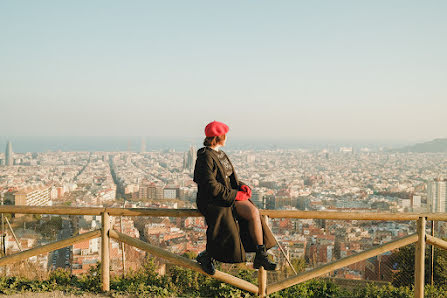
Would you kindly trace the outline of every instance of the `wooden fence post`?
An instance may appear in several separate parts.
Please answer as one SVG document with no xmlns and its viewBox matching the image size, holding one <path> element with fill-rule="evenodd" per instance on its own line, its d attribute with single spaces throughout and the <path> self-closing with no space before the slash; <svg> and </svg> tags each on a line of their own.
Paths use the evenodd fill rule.
<svg viewBox="0 0 447 298">
<path fill-rule="evenodd" d="M 425 270 L 425 246 L 426 242 L 425 235 L 426 217 L 420 217 L 417 222 L 417 226 L 418 240 L 416 244 L 415 259 L 415 273 L 414 290 L 414 294 L 416 298 L 424 298 Z"/>
<path fill-rule="evenodd" d="M 258 296 L 261 297 L 266 297 L 267 278 L 267 271 L 261 266 L 258 271 Z"/>
<path fill-rule="evenodd" d="M 263 298 L 267 296 L 267 271 L 263 268 L 265 267 L 261 266 L 258 271 L 258 296 Z M 269 224 L 268 217 L 269 216 L 264 215 L 262 215 L 263 218 L 268 228 L 268 222 Z M 276 239 L 275 237 L 275 241 L 279 244 Z"/>
<path fill-rule="evenodd" d="M 110 220 L 109 213 L 103 211 L 102 215 L 102 219 L 101 250 L 101 268 L 102 290 L 105 292 L 110 291 L 110 254 L 109 250 L 110 240 L 109 236 L 110 224 Z"/>
</svg>

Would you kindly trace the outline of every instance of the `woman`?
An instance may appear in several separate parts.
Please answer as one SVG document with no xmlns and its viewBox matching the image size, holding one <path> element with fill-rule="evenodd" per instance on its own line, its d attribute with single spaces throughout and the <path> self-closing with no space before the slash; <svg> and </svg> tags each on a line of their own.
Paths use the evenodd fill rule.
<svg viewBox="0 0 447 298">
<path fill-rule="evenodd" d="M 228 157 L 220 148 L 224 146 L 226 141 L 226 135 L 229 130 L 228 126 L 220 122 L 214 121 L 205 126 L 205 134 L 204 147 L 198 150 L 194 173 L 194 182 L 198 184 L 197 203 L 198 210 L 205 216 L 207 226 L 207 243 L 206 250 L 198 255 L 197 260 L 205 272 L 211 275 L 215 273 L 213 259 L 227 263 L 238 263 L 246 261 L 246 252 L 257 252 L 252 266 L 257 269 L 262 266 L 267 270 L 275 270 L 276 265 L 268 260 L 266 250 L 276 245 L 275 239 L 261 217 L 259 211 L 249 198 L 251 197 L 251 189 L 239 180 Z"/>
</svg>

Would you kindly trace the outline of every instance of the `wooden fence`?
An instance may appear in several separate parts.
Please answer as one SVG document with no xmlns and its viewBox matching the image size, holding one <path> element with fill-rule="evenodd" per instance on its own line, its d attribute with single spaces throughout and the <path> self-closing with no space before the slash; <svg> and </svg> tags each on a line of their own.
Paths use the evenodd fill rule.
<svg viewBox="0 0 447 298">
<path fill-rule="evenodd" d="M 218 270 L 211 277 L 263 297 L 302 282 L 321 276 L 338 269 L 412 243 L 416 243 L 414 289 L 415 287 L 415 297 L 424 297 L 424 271 L 425 249 L 426 243 L 447 249 L 447 242 L 438 238 L 425 234 L 426 220 L 447 221 L 447 213 L 413 213 L 339 212 L 264 210 L 260 210 L 262 215 L 274 218 L 319 219 L 346 220 L 408 221 L 417 221 L 417 233 L 390 242 L 301 273 L 278 282 L 268 284 L 267 273 L 262 267 L 258 272 L 258 285 L 254 284 Z M 110 216 L 137 216 L 178 217 L 200 217 L 201 215 L 197 210 L 189 209 L 159 209 L 137 208 L 106 208 L 84 207 L 48 207 L 26 206 L 0 206 L 0 213 L 39 214 L 78 215 L 102 215 L 102 229 L 82 234 L 0 258 L 0 266 L 17 262 L 35 256 L 101 236 L 102 290 L 106 292 L 110 290 L 110 249 L 110 238 L 146 251 L 155 256 L 165 259 L 171 263 L 205 274 L 198 263 L 142 241 L 128 236 L 110 228 Z"/>
</svg>

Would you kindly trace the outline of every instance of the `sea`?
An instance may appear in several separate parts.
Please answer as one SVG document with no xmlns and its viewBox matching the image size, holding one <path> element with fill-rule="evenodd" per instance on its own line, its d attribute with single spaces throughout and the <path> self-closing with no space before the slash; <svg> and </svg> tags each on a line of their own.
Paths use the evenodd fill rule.
<svg viewBox="0 0 447 298">
<path fill-rule="evenodd" d="M 192 145 L 196 148 L 202 147 L 203 138 L 197 137 L 190 137 L 128 136 L 11 136 L 0 136 L 0 152 L 4 147 L 6 149 L 7 142 L 11 140 L 13 152 L 19 153 L 34 152 L 54 152 L 58 151 L 67 152 L 96 152 L 100 151 L 107 152 L 121 152 L 128 151 L 132 152 L 151 151 L 161 151 L 166 150 L 183 152 L 188 150 Z M 296 149 L 312 151 L 317 150 L 327 150 L 336 152 L 341 147 L 351 147 L 355 150 L 363 148 L 369 148 L 373 151 L 385 148 L 396 148 L 409 144 L 405 142 L 379 141 L 361 141 L 339 140 L 322 140 L 274 138 L 254 138 L 230 137 L 227 141 L 225 148 L 226 151 L 239 150 L 275 150 L 288 149 L 292 150 Z"/>
</svg>

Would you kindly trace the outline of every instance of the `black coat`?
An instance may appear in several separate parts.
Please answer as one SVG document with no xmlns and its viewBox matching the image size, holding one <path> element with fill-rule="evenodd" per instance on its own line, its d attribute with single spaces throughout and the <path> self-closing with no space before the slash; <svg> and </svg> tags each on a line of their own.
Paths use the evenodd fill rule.
<svg viewBox="0 0 447 298">
<path fill-rule="evenodd" d="M 207 252 L 216 260 L 227 263 L 238 263 L 246 261 L 246 252 L 254 252 L 256 249 L 256 244 L 249 233 L 248 226 L 248 222 L 242 218 L 238 218 L 234 207 L 234 203 L 237 192 L 244 183 L 238 180 L 238 179 L 233 167 L 233 174 L 229 177 L 225 175 L 224 168 L 219 160 L 216 152 L 211 148 L 205 147 L 198 150 L 194 173 L 194 181 L 198 184 L 197 203 L 198 210 L 204 215 L 208 226 L 206 234 L 207 236 Z M 264 243 L 267 249 L 276 245 L 276 240 L 264 221 L 261 216 L 264 235 Z"/>
</svg>

